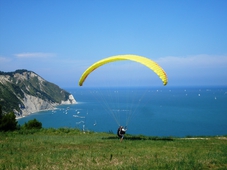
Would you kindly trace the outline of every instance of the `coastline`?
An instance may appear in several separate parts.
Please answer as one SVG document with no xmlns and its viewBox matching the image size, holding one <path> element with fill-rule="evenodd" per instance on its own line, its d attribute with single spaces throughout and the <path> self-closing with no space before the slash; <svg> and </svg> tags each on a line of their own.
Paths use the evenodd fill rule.
<svg viewBox="0 0 227 170">
<path fill-rule="evenodd" d="M 27 117 L 28 116 L 32 114 L 33 114 L 44 111 L 54 110 L 57 108 L 51 108 L 53 109 L 49 108 L 48 109 L 44 109 L 33 112 L 23 115 L 19 116 L 16 116 L 16 120 Z M 60 103 L 60 105 L 61 105 L 61 104 Z M 58 106 L 59 106 L 59 105 L 58 104 Z"/>
<path fill-rule="evenodd" d="M 57 103 L 53 103 L 45 101 L 41 99 L 32 96 L 28 96 L 30 97 L 30 100 L 26 100 L 26 103 L 24 100 L 24 104 L 25 108 L 21 109 L 21 111 L 20 113 L 16 112 L 16 118 L 17 120 L 25 117 L 32 114 L 44 111 L 55 110 L 57 106 L 62 105 L 68 105 L 77 104 L 76 100 L 75 100 L 73 95 L 71 94 L 70 93 L 68 100 L 64 101 L 61 101 L 61 104 Z"/>
<path fill-rule="evenodd" d="M 57 110 L 56 106 L 57 108 L 57 106 L 66 105 L 74 105 L 79 103 L 77 101 L 76 103 L 70 104 L 63 104 L 65 103 L 57 105 L 52 108 L 44 109 L 29 113 L 30 114 L 26 114 L 21 116 L 16 116 L 16 120 L 18 120 L 26 117 L 33 114 L 40 112 L 53 110 Z"/>
</svg>

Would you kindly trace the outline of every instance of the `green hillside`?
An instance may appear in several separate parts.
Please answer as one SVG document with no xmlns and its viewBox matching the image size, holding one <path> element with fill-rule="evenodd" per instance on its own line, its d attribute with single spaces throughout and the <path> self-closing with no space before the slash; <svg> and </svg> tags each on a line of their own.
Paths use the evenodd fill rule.
<svg viewBox="0 0 227 170">
<path fill-rule="evenodd" d="M 3 133 L 0 134 L 0 169 L 65 169 L 63 170 L 83 169 L 166 169 L 227 169 L 227 138 L 223 137 L 183 138 L 161 138 L 138 136 L 133 136 L 127 135 L 127 138 L 121 143 L 117 137 L 113 134 L 103 133 L 94 133 L 88 132 L 84 133 L 78 130 L 68 129 L 40 129 L 42 130 L 30 131 L 19 131 Z"/>
<path fill-rule="evenodd" d="M 3 112 L 5 113 L 15 110 L 20 111 L 20 106 L 23 107 L 23 100 L 25 96 L 25 94 L 33 96 L 44 100 L 53 103 L 58 103 L 60 104 L 62 100 L 64 101 L 68 99 L 70 94 L 56 85 L 52 83 L 45 80 L 37 74 L 31 71 L 25 70 L 17 70 L 14 72 L 0 72 L 0 105 L 2 105 Z"/>
</svg>

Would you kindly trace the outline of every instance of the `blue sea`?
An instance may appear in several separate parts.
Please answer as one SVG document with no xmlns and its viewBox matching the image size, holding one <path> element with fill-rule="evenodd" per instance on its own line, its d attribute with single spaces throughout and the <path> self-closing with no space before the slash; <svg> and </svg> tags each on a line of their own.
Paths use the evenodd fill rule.
<svg viewBox="0 0 227 170">
<path fill-rule="evenodd" d="M 82 88 L 69 89 L 65 89 L 72 94 L 78 103 L 73 105 L 61 105 L 52 110 L 38 112 L 17 120 L 20 125 L 35 118 L 42 123 L 44 128 L 80 128 L 78 129 L 99 132 L 110 132 L 116 133 L 118 125 L 127 126 L 127 133 L 134 135 L 159 136 L 159 137 L 170 136 L 176 137 L 195 136 L 208 136 L 227 135 L 227 87 L 160 87 L 144 88 L 140 87 L 120 88 L 101 88 L 97 89 L 93 88 Z"/>
</svg>

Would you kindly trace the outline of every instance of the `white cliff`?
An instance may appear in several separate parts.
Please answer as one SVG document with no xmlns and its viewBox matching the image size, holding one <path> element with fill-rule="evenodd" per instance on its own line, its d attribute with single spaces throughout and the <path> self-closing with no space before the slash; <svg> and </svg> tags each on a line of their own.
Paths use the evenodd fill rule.
<svg viewBox="0 0 227 170">
<path fill-rule="evenodd" d="M 42 111 L 40 110 L 52 109 L 58 104 L 56 103 L 51 103 L 47 101 L 44 101 L 44 100 L 37 97 L 32 96 L 27 94 L 24 94 L 25 96 L 22 102 L 24 105 L 25 106 L 21 108 L 22 114 L 22 116 L 25 116 L 35 112 Z"/>
<path fill-rule="evenodd" d="M 25 93 L 25 97 L 22 102 L 24 105 L 25 106 L 21 108 L 21 112 L 20 115 L 17 111 L 17 118 L 23 117 L 31 114 L 37 112 L 45 110 L 51 110 L 55 108 L 55 107 L 59 105 L 59 103 L 53 103 L 49 101 L 46 101 L 40 98 L 36 97 L 26 94 Z M 65 101 L 62 101 L 61 104 L 76 104 L 76 100 L 74 98 L 72 94 L 70 96 L 69 94 L 69 99 Z"/>
<path fill-rule="evenodd" d="M 74 98 L 72 94 L 70 94 L 69 97 L 70 98 L 66 101 L 61 101 L 61 104 L 76 104 L 76 100 Z"/>
</svg>

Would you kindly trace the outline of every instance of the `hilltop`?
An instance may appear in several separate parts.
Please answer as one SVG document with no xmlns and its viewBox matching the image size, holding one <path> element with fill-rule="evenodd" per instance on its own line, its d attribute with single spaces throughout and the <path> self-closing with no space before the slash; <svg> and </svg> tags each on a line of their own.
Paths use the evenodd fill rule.
<svg viewBox="0 0 227 170">
<path fill-rule="evenodd" d="M 47 81 L 37 74 L 35 72 L 22 69 L 23 70 L 17 70 L 13 72 L 0 72 L 0 104 L 2 107 L 3 113 L 7 113 L 12 111 L 18 116 L 25 116 L 31 113 L 47 109 L 51 109 L 56 106 L 60 104 L 75 104 L 76 102 L 73 95 L 62 89 L 58 86 L 52 83 Z"/>
</svg>

